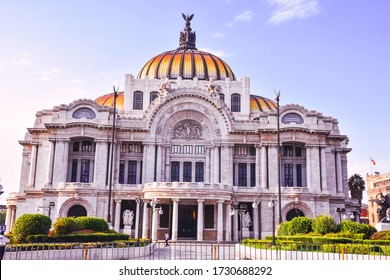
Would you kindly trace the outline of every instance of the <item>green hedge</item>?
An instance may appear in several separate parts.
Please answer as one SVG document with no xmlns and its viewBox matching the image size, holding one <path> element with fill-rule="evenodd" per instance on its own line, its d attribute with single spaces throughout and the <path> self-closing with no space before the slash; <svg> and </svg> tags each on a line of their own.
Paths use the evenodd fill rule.
<svg viewBox="0 0 390 280">
<path fill-rule="evenodd" d="M 126 241 L 130 239 L 128 234 L 101 233 L 94 233 L 92 234 L 74 234 L 60 235 L 50 236 L 41 234 L 39 235 L 29 235 L 26 239 L 27 242 L 34 243 L 38 243 L 42 242 L 46 243 L 69 242 L 108 242 L 120 240 Z"/>
</svg>

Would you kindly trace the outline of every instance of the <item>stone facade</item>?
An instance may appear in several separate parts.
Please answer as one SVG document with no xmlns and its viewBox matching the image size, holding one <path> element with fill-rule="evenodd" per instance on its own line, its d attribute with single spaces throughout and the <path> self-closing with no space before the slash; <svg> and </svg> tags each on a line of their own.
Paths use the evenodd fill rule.
<svg viewBox="0 0 390 280">
<path fill-rule="evenodd" d="M 348 198 L 347 169 L 348 137 L 339 133 L 338 120 L 294 104 L 280 106 L 278 111 L 275 102 L 250 94 L 250 80 L 247 76 L 240 80 L 206 78 L 164 78 L 136 77 L 126 73 L 123 92 L 118 94 L 114 139 L 112 144 L 114 107 L 97 100 L 79 99 L 68 105 L 61 105 L 37 113 L 34 125 L 20 143 L 24 148 L 19 192 L 8 197 L 7 225 L 10 230 L 16 219 L 24 213 L 36 213 L 38 209 L 49 215 L 54 222 L 60 217 L 86 215 L 108 219 L 115 230 L 123 232 L 122 214 L 126 209 L 134 212 L 132 236 L 156 239 L 162 239 L 167 230 L 173 240 L 185 239 L 230 241 L 240 239 L 242 213 L 231 211 L 234 205 L 244 205 L 252 221 L 245 234 L 257 239 L 272 233 L 272 210 L 268 205 L 269 200 L 278 200 L 279 184 L 281 190 L 280 205 L 282 221 L 301 215 L 312 217 L 321 214 L 331 214 L 337 220 L 336 207 L 346 208 L 348 212 L 358 210 L 358 205 Z M 193 60 L 192 68 L 185 64 L 183 69 L 194 69 L 199 66 Z M 191 49 L 194 55 L 211 55 Z M 278 166 L 280 166 L 280 184 L 278 180 Z M 212 73 L 211 67 L 204 73 Z M 278 154 L 278 142 L 281 146 Z"/>
<path fill-rule="evenodd" d="M 377 212 L 378 208 L 378 204 L 370 200 L 378 199 L 381 192 L 384 196 L 390 193 L 390 173 L 386 173 L 384 174 L 379 174 L 371 175 L 367 174 L 366 179 L 366 183 L 368 199 L 368 217 L 370 225 L 375 226 L 378 222 L 378 214 Z"/>
</svg>

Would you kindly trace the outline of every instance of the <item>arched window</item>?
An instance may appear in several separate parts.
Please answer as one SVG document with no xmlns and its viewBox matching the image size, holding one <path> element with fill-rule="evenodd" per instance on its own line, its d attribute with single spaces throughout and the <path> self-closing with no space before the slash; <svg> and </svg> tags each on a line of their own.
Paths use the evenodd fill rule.
<svg viewBox="0 0 390 280">
<path fill-rule="evenodd" d="M 73 205 L 68 211 L 67 217 L 74 217 L 87 216 L 87 212 L 85 208 L 81 205 Z"/>
<path fill-rule="evenodd" d="M 158 99 L 158 95 L 159 95 L 157 91 L 154 91 L 150 92 L 150 100 L 149 104 L 151 104 L 157 97 Z"/>
<path fill-rule="evenodd" d="M 299 209 L 296 208 L 292 209 L 287 213 L 286 217 L 286 221 L 291 221 L 293 218 L 298 217 L 303 217 L 305 216 L 303 212 Z"/>
<path fill-rule="evenodd" d="M 240 112 L 241 110 L 241 105 L 240 94 L 239 94 L 236 93 L 231 95 L 231 111 L 234 112 Z"/>
<path fill-rule="evenodd" d="M 225 95 L 222 93 L 219 94 L 221 100 L 225 101 Z"/>
<path fill-rule="evenodd" d="M 143 92 L 141 91 L 135 91 L 133 97 L 133 109 L 136 110 L 143 110 Z"/>
</svg>

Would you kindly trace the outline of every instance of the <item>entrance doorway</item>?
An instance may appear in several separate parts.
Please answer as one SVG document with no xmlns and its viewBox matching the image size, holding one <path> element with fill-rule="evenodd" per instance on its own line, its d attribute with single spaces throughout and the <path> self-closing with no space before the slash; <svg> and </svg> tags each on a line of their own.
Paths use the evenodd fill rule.
<svg viewBox="0 0 390 280">
<path fill-rule="evenodd" d="M 178 237 L 181 238 L 196 238 L 197 232 L 197 208 L 196 206 L 186 205 L 179 205 L 178 222 Z"/>
</svg>

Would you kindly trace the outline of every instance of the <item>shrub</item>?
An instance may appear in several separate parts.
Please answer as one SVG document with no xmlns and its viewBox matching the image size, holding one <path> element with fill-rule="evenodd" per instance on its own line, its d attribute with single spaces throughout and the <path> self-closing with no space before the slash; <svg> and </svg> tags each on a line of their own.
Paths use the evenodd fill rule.
<svg viewBox="0 0 390 280">
<path fill-rule="evenodd" d="M 289 221 L 285 222 L 284 222 L 278 227 L 277 234 L 277 235 L 286 236 L 292 235 L 291 234 L 291 222 Z"/>
<path fill-rule="evenodd" d="M 52 223 L 49 217 L 41 214 L 25 214 L 17 219 L 13 228 L 13 234 L 15 242 L 20 243 L 25 242 L 28 235 L 39 234 L 45 234 L 47 235 L 50 229 Z"/>
<path fill-rule="evenodd" d="M 57 235 L 62 235 L 69 234 L 76 230 L 77 228 L 77 226 L 74 218 L 70 217 L 64 217 L 60 218 L 55 222 L 53 226 L 54 228 L 54 234 Z"/>
<path fill-rule="evenodd" d="M 291 227 L 290 225 L 291 235 L 295 235 L 304 234 L 308 233 L 312 231 L 312 219 L 307 217 L 295 217 L 290 221 Z"/>
<path fill-rule="evenodd" d="M 356 234 L 364 234 L 364 238 L 367 239 L 378 230 L 371 226 L 366 224 L 362 224 L 355 222 L 347 220 L 343 220 L 337 227 L 337 231 L 340 232 L 348 232 Z"/>
<path fill-rule="evenodd" d="M 329 215 L 323 216 L 325 215 L 318 215 L 314 220 L 313 218 L 312 227 L 314 232 L 318 234 L 325 235 L 323 234 L 331 233 L 336 231 L 336 223 L 333 218 L 333 217 Z"/>
<path fill-rule="evenodd" d="M 98 232 L 107 232 L 109 229 L 107 222 L 104 219 L 95 217 L 89 217 L 83 216 L 81 217 L 77 217 L 73 220 L 75 221 L 77 230 L 82 230 L 87 229 L 92 230 Z"/>
<path fill-rule="evenodd" d="M 390 240 L 390 230 L 386 231 L 383 231 L 374 233 L 370 238 L 372 240 Z"/>
</svg>

